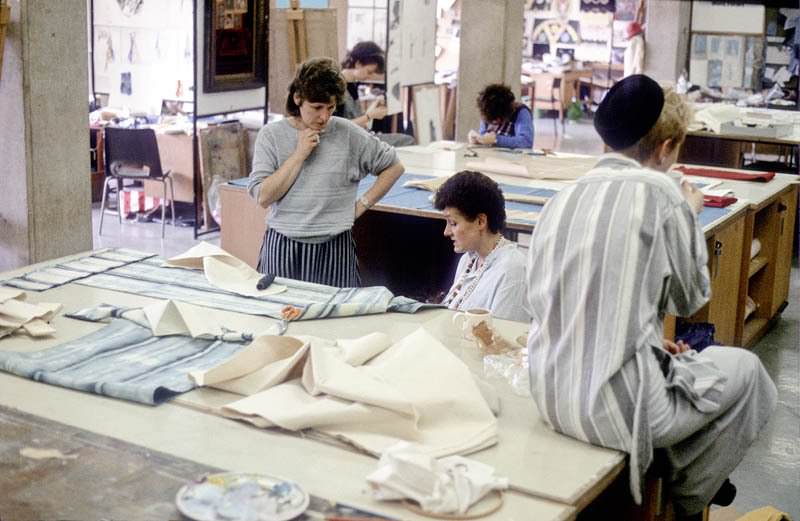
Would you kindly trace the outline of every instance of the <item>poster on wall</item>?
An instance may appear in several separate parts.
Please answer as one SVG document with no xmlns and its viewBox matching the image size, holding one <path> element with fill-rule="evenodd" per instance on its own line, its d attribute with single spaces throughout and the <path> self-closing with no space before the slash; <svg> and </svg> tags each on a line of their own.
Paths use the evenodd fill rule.
<svg viewBox="0 0 800 521">
<path fill-rule="evenodd" d="M 435 71 L 436 9 L 436 0 L 404 0 L 402 4 L 401 21 L 401 36 L 403 85 L 414 85 L 433 82 Z M 413 16 L 406 15 L 412 13 Z"/>
<path fill-rule="evenodd" d="M 401 34 L 401 13 L 402 5 L 401 0 L 389 0 L 388 19 L 388 28 L 386 58 L 386 102 L 388 114 L 395 114 L 403 111 L 401 98 L 402 66 L 402 49 L 400 44 Z"/>
</svg>

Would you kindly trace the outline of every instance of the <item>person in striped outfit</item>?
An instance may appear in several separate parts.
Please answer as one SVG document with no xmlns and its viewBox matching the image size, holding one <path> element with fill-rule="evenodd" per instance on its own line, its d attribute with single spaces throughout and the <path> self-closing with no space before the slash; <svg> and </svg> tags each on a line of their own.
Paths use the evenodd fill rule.
<svg viewBox="0 0 800 521">
<path fill-rule="evenodd" d="M 404 171 L 392 146 L 382 142 L 357 125 L 345 119 L 333 116 L 333 112 L 344 96 L 345 84 L 337 64 L 329 58 L 311 58 L 300 66 L 290 86 L 286 106 L 287 118 L 263 126 L 256 139 L 252 171 L 249 177 L 248 192 L 261 206 L 269 209 L 267 220 L 268 227 L 260 251 L 258 270 L 263 273 L 338 287 L 356 287 L 360 284 L 354 239 L 351 232 L 354 221 L 385 195 Z M 357 197 L 358 184 L 369 173 L 378 178 L 362 197 Z"/>
<path fill-rule="evenodd" d="M 532 321 L 528 342 L 531 392 L 545 421 L 555 430 L 584 441 L 629 453 L 631 496 L 641 503 L 644 476 L 657 448 L 664 463 L 662 472 L 679 519 L 701 519 L 703 509 L 711 502 L 730 502 L 735 490 L 727 479 L 776 407 L 776 388 L 758 358 L 749 351 L 734 347 L 710 346 L 700 353 L 663 340 L 664 315 L 690 316 L 706 304 L 710 295 L 707 244 L 696 215 L 702 210 L 702 193 L 687 182 L 666 175 L 684 139 L 690 117 L 689 108 L 675 92 L 666 92 L 649 76 L 633 75 L 617 83 L 607 94 L 595 115 L 595 128 L 613 152 L 602 157 L 591 171 L 550 199 L 541 215 L 530 241 L 527 282 Z"/>
</svg>

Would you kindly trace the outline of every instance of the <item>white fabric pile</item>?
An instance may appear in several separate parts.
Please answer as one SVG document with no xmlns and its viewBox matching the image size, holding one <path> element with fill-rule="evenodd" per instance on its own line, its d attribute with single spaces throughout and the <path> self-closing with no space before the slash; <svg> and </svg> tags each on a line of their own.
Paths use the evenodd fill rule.
<svg viewBox="0 0 800 521">
<path fill-rule="evenodd" d="M 24 332 L 33 337 L 39 337 L 53 335 L 57 330 L 49 323 L 62 308 L 61 304 L 55 303 L 33 303 L 25 302 L 26 294 L 23 290 L 0 287 L 0 338 L 10 335 L 18 331 Z"/>
<path fill-rule="evenodd" d="M 395 343 L 384 333 L 374 333 L 360 338 L 332 341 L 314 337 L 261 336 L 230 360 L 208 371 L 189 374 L 196 384 L 214 387 L 247 396 L 222 408 L 219 412 L 225 416 L 246 421 L 263 428 L 275 426 L 294 431 L 309 428 L 347 442 L 373 455 L 379 455 L 400 441 L 415 442 L 424 453 L 435 457 L 469 453 L 494 444 L 497 440 L 496 421 L 471 373 L 464 363 L 422 328 Z"/>
<path fill-rule="evenodd" d="M 367 477 L 374 498 L 380 500 L 392 500 L 411 499 L 417 502 L 422 510 L 432 513 L 466 513 L 472 505 L 479 501 L 493 490 L 506 490 L 509 484 L 507 478 L 495 476 L 493 467 L 459 456 L 448 456 L 438 460 L 432 457 L 413 444 L 401 443 L 387 449 L 381 457 L 377 470 Z"/>
</svg>

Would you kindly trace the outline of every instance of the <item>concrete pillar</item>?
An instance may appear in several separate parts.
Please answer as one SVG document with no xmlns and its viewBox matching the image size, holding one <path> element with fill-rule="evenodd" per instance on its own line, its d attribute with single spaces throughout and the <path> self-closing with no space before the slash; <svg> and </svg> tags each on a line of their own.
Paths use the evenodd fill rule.
<svg viewBox="0 0 800 521">
<path fill-rule="evenodd" d="M 461 0 L 461 27 L 459 61 L 456 119 L 456 141 L 466 141 L 469 129 L 477 129 L 480 122 L 480 116 L 476 103 L 477 96 L 484 86 L 491 83 L 506 83 L 519 97 L 521 68 L 524 0 Z"/>
<path fill-rule="evenodd" d="M 692 3 L 681 0 L 659 0 L 647 2 L 646 21 L 646 43 L 644 73 L 661 82 L 674 84 L 683 70 L 688 69 L 687 58 L 688 58 Z"/>
<path fill-rule="evenodd" d="M 0 271 L 92 249 L 87 79 L 86 0 L 10 0 L 11 20 L 8 30 L 0 89 Z"/>
</svg>

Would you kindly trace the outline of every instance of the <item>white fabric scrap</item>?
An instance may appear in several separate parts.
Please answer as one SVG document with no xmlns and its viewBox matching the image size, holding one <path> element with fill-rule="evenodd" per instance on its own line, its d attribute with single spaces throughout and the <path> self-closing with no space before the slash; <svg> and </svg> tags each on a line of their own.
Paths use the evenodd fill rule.
<svg viewBox="0 0 800 521">
<path fill-rule="evenodd" d="M 263 290 L 258 290 L 257 285 L 263 275 L 241 260 L 215 245 L 203 241 L 185 252 L 166 261 L 164 266 L 191 269 L 202 269 L 209 283 L 219 288 L 244 296 L 265 296 L 277 294 L 286 291 L 286 287 L 273 282 L 270 286 Z"/>
<path fill-rule="evenodd" d="M 0 288 L 0 339 L 19 331 L 24 332 L 33 337 L 51 336 L 57 331 L 49 323 L 61 309 L 62 305 L 58 303 L 31 303 L 24 301 L 26 293 L 18 289 Z"/>
<path fill-rule="evenodd" d="M 371 490 L 373 498 L 379 500 L 393 500 L 410 499 L 416 501 L 424 511 L 432 513 L 449 513 L 464 514 L 473 505 L 493 490 L 507 490 L 509 483 L 507 478 L 495 476 L 493 467 L 461 456 L 449 456 L 437 460 L 424 452 L 414 444 L 402 442 L 387 449 L 379 460 L 377 469 L 366 478 Z"/>
</svg>

